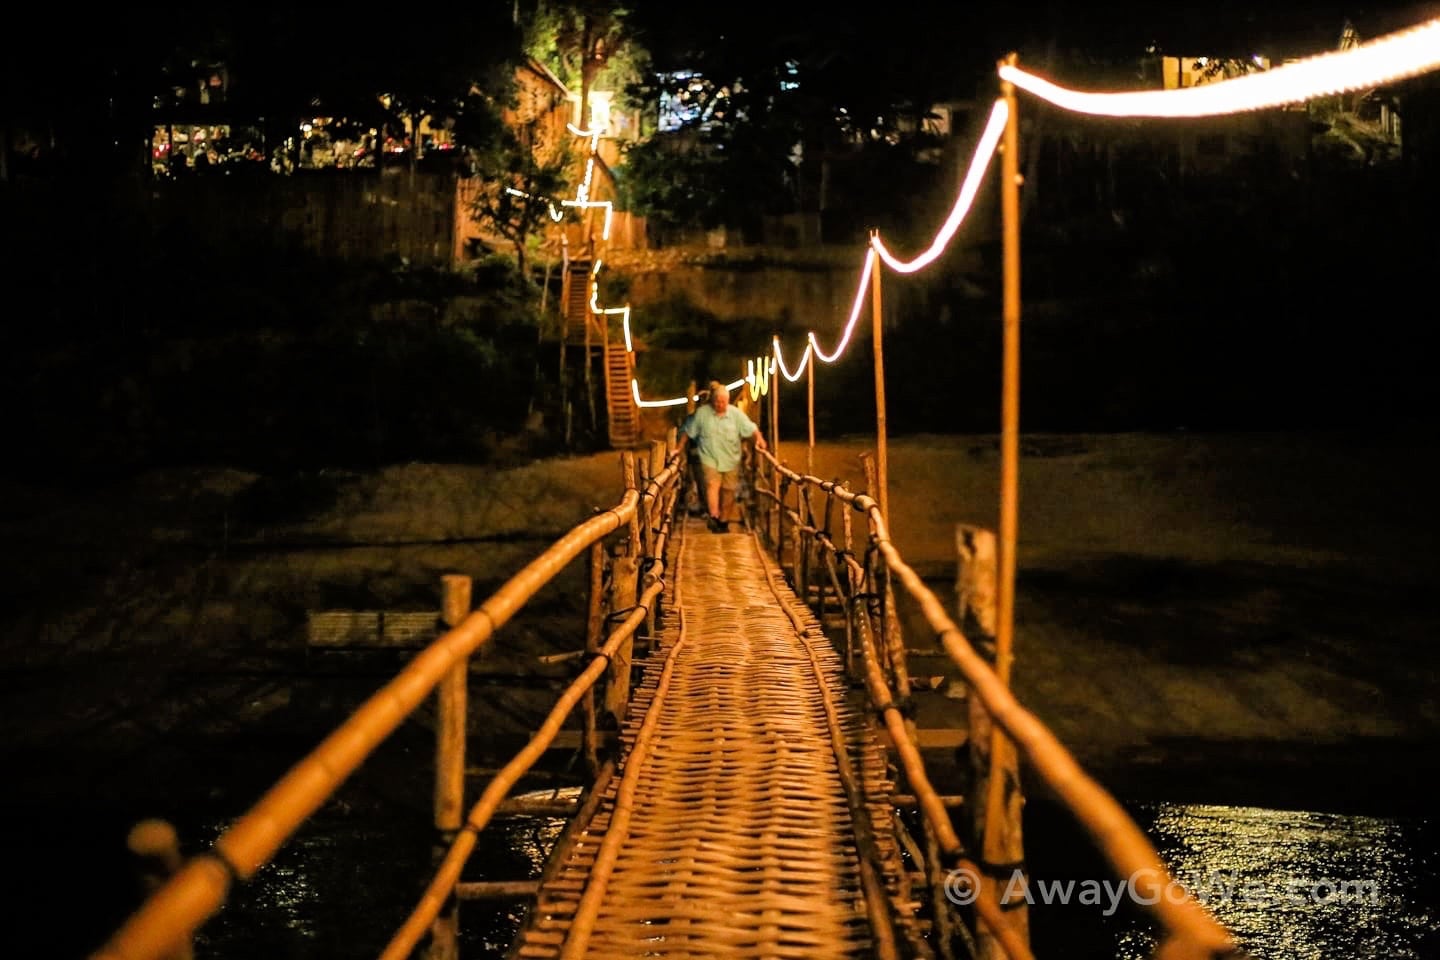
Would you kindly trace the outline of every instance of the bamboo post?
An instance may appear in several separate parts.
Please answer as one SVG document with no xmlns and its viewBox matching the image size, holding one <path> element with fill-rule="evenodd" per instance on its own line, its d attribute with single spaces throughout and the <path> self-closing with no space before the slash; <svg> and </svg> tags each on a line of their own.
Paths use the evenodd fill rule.
<svg viewBox="0 0 1440 960">
<path fill-rule="evenodd" d="M 1004 266 L 1003 275 L 1003 368 L 1001 446 L 1001 485 L 996 673 L 1008 685 L 1012 658 L 1018 503 L 1020 333 L 1020 252 L 1018 144 L 1018 124 L 1014 86 L 1006 81 L 1000 87 L 1010 109 L 1002 143 L 1002 202 Z M 1012 52 L 1005 62 L 1013 66 L 1017 57 Z"/>
<path fill-rule="evenodd" d="M 1002 167 L 1003 273 L 1003 311 L 1004 345 L 1002 420 L 1002 498 L 997 599 L 996 673 L 1002 683 L 1009 684 L 1013 660 L 1014 620 L 1019 508 L 1018 503 L 1021 303 L 1020 222 L 1020 188 L 1023 180 L 1019 170 L 1018 105 L 1013 84 L 1006 82 L 1000 87 L 1009 111 L 1003 139 Z M 983 855 L 991 863 L 1021 863 L 1021 797 L 1015 744 L 996 726 L 993 734 L 992 773 L 986 800 L 987 826 Z M 1018 908 L 1008 913 L 1017 934 L 1028 940 L 1027 915 Z M 1013 52 L 1005 59 L 1013 67 L 1018 59 Z"/>
<path fill-rule="evenodd" d="M 694 456 L 692 444 L 687 435 L 685 440 L 687 465 L 686 485 L 686 500 L 693 494 L 695 501 L 694 508 L 703 513 L 706 509 L 706 499 L 704 485 L 703 472 L 698 469 L 698 458 Z M 698 386 L 696 381 L 692 380 L 687 384 L 686 401 L 686 418 L 695 413 L 697 408 L 697 394 Z"/>
<path fill-rule="evenodd" d="M 971 807 L 971 833 L 982 862 L 1001 869 L 982 873 L 978 894 L 998 906 L 1001 891 L 1013 888 L 1005 868 L 1023 870 L 1022 799 L 1017 755 L 1012 741 L 1005 736 L 977 696 L 967 697 L 972 794 L 977 800 Z M 978 650 L 993 647 L 996 622 L 996 537 L 990 530 L 961 524 L 956 527 L 957 567 L 957 613 Z M 1013 932 L 1028 943 L 1028 913 L 1023 894 L 1018 886 L 1012 892 L 1018 894 L 1003 912 Z M 981 960 L 999 960 L 1007 955 L 987 927 L 977 930 L 977 957 Z"/>
<path fill-rule="evenodd" d="M 802 546 L 797 567 L 797 577 L 798 591 L 802 600 L 808 607 L 811 603 L 810 596 L 810 562 L 814 544 L 814 534 L 807 529 L 802 532 Z M 816 525 L 808 483 L 800 483 L 798 487 L 797 501 L 801 506 L 800 513 L 806 527 L 812 528 Z"/>
<path fill-rule="evenodd" d="M 779 479 L 778 500 L 776 507 L 778 523 L 778 536 L 776 546 L 777 561 L 780 565 L 783 573 L 785 568 L 786 528 L 788 518 L 787 513 L 787 501 L 791 482 L 788 476 L 781 474 Z"/>
<path fill-rule="evenodd" d="M 628 610 L 635 605 L 638 597 L 639 564 L 642 551 L 641 528 L 639 518 L 641 512 L 638 508 L 630 519 L 629 538 L 625 554 L 616 559 L 613 570 L 611 609 Z M 605 709 L 613 720 L 617 729 L 623 726 L 629 699 L 631 663 L 633 658 L 634 640 L 632 632 L 623 642 L 612 658 L 608 670 L 608 680 L 605 693 Z M 622 467 L 627 491 L 637 489 L 637 478 L 641 465 L 630 450 L 622 453 Z"/>
<path fill-rule="evenodd" d="M 832 531 L 832 526 L 835 498 L 832 488 L 824 491 L 826 496 L 824 511 L 823 531 L 828 542 L 833 546 L 834 542 Z M 822 577 L 819 590 L 820 610 L 820 618 L 823 625 L 828 608 L 826 599 L 827 595 L 824 579 Z M 824 555 L 823 551 L 817 555 L 817 560 Z M 843 598 L 837 598 L 840 602 L 843 610 Z"/>
<path fill-rule="evenodd" d="M 773 455 L 778 463 L 780 459 L 779 398 L 779 376 L 770 378 L 768 395 L 770 399 L 770 444 Z"/>
<path fill-rule="evenodd" d="M 897 663 L 892 624 L 894 598 L 889 586 L 888 577 L 882 574 L 883 559 L 876 553 L 867 564 L 867 576 L 870 582 L 867 592 L 880 598 L 880 623 L 874 632 L 876 639 L 876 657 L 885 668 L 887 682 L 896 687 L 896 695 L 902 698 L 908 695 L 908 676 L 903 693 L 899 688 L 900 677 L 904 672 L 903 659 Z M 881 482 L 875 461 L 867 452 L 861 452 L 860 458 L 868 490 L 875 491 Z M 870 534 L 876 533 L 872 522 Z"/>
<path fill-rule="evenodd" d="M 463 657 L 450 667 L 437 687 L 436 756 L 434 822 L 437 833 L 437 858 L 441 857 L 460 827 L 463 811 L 469 657 Z M 433 923 L 431 941 L 427 954 L 429 960 L 458 960 L 459 952 L 458 942 L 459 928 L 458 900 L 452 895 Z M 451 573 L 442 577 L 442 623 L 447 630 L 458 626 L 470 614 L 472 586 L 471 577 Z"/>
<path fill-rule="evenodd" d="M 600 648 L 606 612 L 604 585 L 605 550 L 602 542 L 597 542 L 591 545 L 588 555 L 589 592 L 586 625 L 586 653 L 592 657 Z M 599 768 L 595 693 L 593 685 L 586 692 L 582 702 L 582 744 L 585 764 L 592 783 L 598 774 Z"/>
<path fill-rule="evenodd" d="M 853 583 L 848 565 L 841 558 L 841 571 L 844 575 L 844 583 L 852 587 L 847 594 L 841 597 L 840 601 L 845 612 L 846 630 L 846 659 L 847 675 L 853 680 L 856 676 L 855 640 L 853 626 L 853 612 L 850 607 L 850 599 L 854 594 Z M 843 551 L 846 556 L 853 556 L 853 522 L 849 505 L 845 504 L 841 510 L 843 537 Z M 841 487 L 848 491 L 848 483 L 842 483 Z"/>
<path fill-rule="evenodd" d="M 889 530 L 891 518 L 888 509 L 888 462 L 883 349 L 883 334 L 882 265 L 879 257 L 872 258 L 872 333 L 876 406 L 877 452 L 879 483 L 871 486 L 879 505 L 881 514 Z M 872 241 L 875 235 L 872 231 Z"/>
<path fill-rule="evenodd" d="M 804 484 L 800 482 L 795 482 L 791 485 L 794 492 L 794 514 L 796 519 L 792 521 L 790 543 L 790 582 L 792 589 L 798 588 L 802 552 L 803 530 L 803 519 L 801 494 Z"/>
<path fill-rule="evenodd" d="M 148 819 L 135 823 L 127 837 L 127 848 L 135 859 L 142 893 L 147 898 L 162 886 L 179 870 L 183 862 L 176 830 L 168 821 L 157 819 Z M 164 960 L 192 960 L 194 953 L 192 942 L 188 939 L 165 956 Z"/>
<path fill-rule="evenodd" d="M 806 465 L 806 474 L 814 476 L 815 420 L 814 374 L 816 363 L 812 355 L 807 367 L 807 404 L 808 438 Z"/>
</svg>

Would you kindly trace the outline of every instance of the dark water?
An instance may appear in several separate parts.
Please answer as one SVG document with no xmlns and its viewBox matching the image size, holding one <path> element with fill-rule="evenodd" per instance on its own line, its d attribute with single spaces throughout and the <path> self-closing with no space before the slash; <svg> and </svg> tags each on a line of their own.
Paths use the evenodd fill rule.
<svg viewBox="0 0 1440 960">
<path fill-rule="evenodd" d="M 1382 816 L 1211 804 L 1147 802 L 1128 805 L 1131 815 L 1146 832 L 1176 881 L 1229 929 L 1253 960 L 1318 960 L 1322 958 L 1375 958 L 1379 960 L 1426 960 L 1440 956 L 1440 833 L 1432 817 Z M 1032 933 L 1037 956 L 1147 960 L 1156 946 L 1156 930 L 1144 908 L 1137 906 L 1071 819 L 1061 810 L 1041 804 L 1026 808 L 1025 830 L 1032 871 Z"/>
</svg>

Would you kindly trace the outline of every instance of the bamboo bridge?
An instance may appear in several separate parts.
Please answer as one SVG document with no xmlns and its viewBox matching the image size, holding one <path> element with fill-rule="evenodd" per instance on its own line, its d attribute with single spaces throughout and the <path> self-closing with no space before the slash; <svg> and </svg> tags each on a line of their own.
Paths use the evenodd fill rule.
<svg viewBox="0 0 1440 960">
<path fill-rule="evenodd" d="M 447 576 L 439 634 L 206 850 L 182 863 L 171 849 L 173 871 L 91 960 L 161 960 L 192 956 L 193 934 L 270 858 L 387 736 L 432 696 L 436 696 L 435 823 L 444 848 L 424 894 L 379 957 L 458 958 L 463 901 L 523 898 L 528 908 L 508 954 L 517 959 L 633 956 L 1030 958 L 1027 901 L 1004 879 L 1022 871 L 1019 757 L 1067 803 L 1121 878 L 1129 877 L 1153 914 L 1165 956 L 1238 957 L 1231 935 L 1188 895 L 1176 896 L 1169 874 L 1143 833 L 1041 723 L 1012 697 L 986 649 L 983 608 L 962 609 L 969 638 L 891 544 L 878 501 L 841 483 L 795 473 L 766 453 L 753 454 L 745 529 L 713 534 L 684 510 L 686 461 L 672 438 L 621 456 L 628 484 L 620 503 L 578 525 L 473 609 L 466 576 Z M 590 588 L 583 667 L 526 746 L 472 798 L 466 796 L 465 753 L 469 661 L 538 589 L 575 561 L 587 563 Z M 539 879 L 473 883 L 462 876 L 481 832 L 507 809 L 507 796 L 565 732 L 577 735 L 591 777 Z M 911 685 L 895 602 L 897 588 L 909 592 L 968 685 L 965 719 L 974 775 L 966 796 L 941 796 L 931 784 L 909 707 Z M 979 549 L 962 579 L 977 586 L 961 604 L 983 605 L 994 563 Z"/>
</svg>

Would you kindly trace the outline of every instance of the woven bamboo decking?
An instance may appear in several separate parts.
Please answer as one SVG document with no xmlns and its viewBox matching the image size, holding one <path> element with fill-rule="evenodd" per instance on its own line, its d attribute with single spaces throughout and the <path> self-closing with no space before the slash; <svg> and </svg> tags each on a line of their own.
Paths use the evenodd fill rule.
<svg viewBox="0 0 1440 960">
<path fill-rule="evenodd" d="M 894 833 L 884 753 L 866 716 L 848 701 L 842 663 L 820 626 L 748 534 L 711 534 L 700 521 L 688 520 L 669 561 L 670 586 L 655 648 L 647 659 L 622 732 L 622 764 L 606 788 L 592 820 L 559 858 L 511 952 L 519 957 L 849 957 L 874 955 L 877 941 L 865 895 L 865 871 L 847 781 L 863 794 L 861 820 L 875 840 L 868 884 L 892 926 L 882 937 L 894 937 L 903 956 L 929 953 L 918 935 Z M 779 604 L 787 604 L 803 626 L 800 635 Z M 842 774 L 842 756 L 855 768 Z"/>
</svg>

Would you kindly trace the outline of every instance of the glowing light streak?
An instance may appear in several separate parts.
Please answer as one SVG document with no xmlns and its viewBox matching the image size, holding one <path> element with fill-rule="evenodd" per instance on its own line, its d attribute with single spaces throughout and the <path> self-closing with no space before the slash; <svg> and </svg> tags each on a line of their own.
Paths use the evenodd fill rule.
<svg viewBox="0 0 1440 960">
<path fill-rule="evenodd" d="M 684 396 L 663 400 L 656 400 L 648 401 L 641 399 L 639 389 L 638 380 L 632 377 L 631 381 L 633 398 L 637 406 L 643 408 L 654 408 L 674 406 L 685 404 L 688 398 Z"/>
<path fill-rule="evenodd" d="M 699 401 L 700 397 L 698 393 L 690 397 L 683 396 L 662 400 L 643 400 L 640 395 L 638 379 L 632 377 L 631 382 L 633 399 L 638 407 L 647 408 L 655 408 L 682 405 L 691 400 Z M 743 378 L 726 385 L 727 390 L 732 392 L 742 386 L 746 382 Z"/>
<path fill-rule="evenodd" d="M 549 215 L 554 222 L 558 222 L 563 219 L 564 215 L 563 211 L 558 211 L 553 202 L 543 198 L 538 198 L 512 187 L 506 187 L 505 192 L 511 195 L 528 200 L 541 199 L 547 204 Z"/>
<path fill-rule="evenodd" d="M 773 359 L 761 356 L 747 361 L 747 376 L 740 382 L 750 384 L 752 395 L 757 398 L 765 396 L 768 392 L 770 379 L 774 374 L 775 364 Z"/>
<path fill-rule="evenodd" d="M 793 375 L 786 367 L 783 360 L 779 336 L 774 336 L 773 341 L 774 364 L 781 374 L 789 383 L 797 381 L 810 362 L 813 346 L 808 341 L 800 362 Z"/>
<path fill-rule="evenodd" d="M 566 200 L 561 202 L 562 206 L 584 209 L 604 208 L 605 212 L 602 230 L 602 240 L 608 240 L 610 232 L 613 212 L 613 203 L 609 201 L 587 201 L 586 200 Z"/>
<path fill-rule="evenodd" d="M 1099 93 L 1066 89 L 1008 64 L 999 68 L 1000 78 L 1063 109 L 1089 114 L 1122 117 L 1194 117 L 1218 115 L 1274 107 L 1340 93 L 1375 88 L 1440 66 L 1440 17 L 1364 44 L 1303 59 L 1267 71 L 1181 89 Z"/>
<path fill-rule="evenodd" d="M 838 344 L 832 353 L 826 354 L 820 347 L 813 331 L 808 334 L 810 347 L 817 359 L 827 363 L 833 363 L 844 351 L 858 321 L 862 309 L 865 304 L 874 261 L 877 255 L 876 249 L 872 246 L 867 248 L 866 258 L 860 272 L 859 282 L 851 313 Z"/>
<path fill-rule="evenodd" d="M 1010 113 L 1006 102 L 1001 98 L 995 102 L 988 123 L 977 145 L 970 165 L 958 196 L 948 218 L 937 233 L 928 250 L 909 261 L 901 261 L 891 253 L 880 238 L 878 232 L 871 236 L 871 245 L 886 265 L 897 272 L 907 274 L 917 272 L 935 260 L 946 248 L 969 212 L 991 160 L 996 151 Z"/>
<path fill-rule="evenodd" d="M 634 353 L 630 326 L 631 306 L 627 304 L 623 307 L 609 308 L 599 308 L 598 303 L 598 282 L 592 279 L 591 287 L 591 294 L 588 306 L 592 314 L 606 316 L 621 315 L 623 335 L 627 353 Z M 592 270 L 592 278 L 598 273 L 599 260 Z"/>
</svg>

